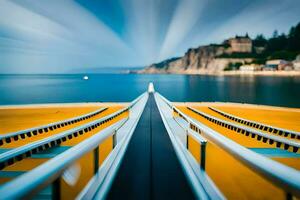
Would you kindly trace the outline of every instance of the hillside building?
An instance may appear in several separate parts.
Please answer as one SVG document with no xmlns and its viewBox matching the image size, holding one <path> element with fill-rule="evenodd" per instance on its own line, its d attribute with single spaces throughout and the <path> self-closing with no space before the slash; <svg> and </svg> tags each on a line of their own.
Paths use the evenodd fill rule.
<svg viewBox="0 0 300 200">
<path fill-rule="evenodd" d="M 284 60 L 278 59 L 274 60 L 269 60 L 267 61 L 265 66 L 264 69 L 264 70 L 268 71 L 283 70 L 284 68 L 284 66 L 288 65 L 288 62 Z"/>
<path fill-rule="evenodd" d="M 261 65 L 254 64 L 250 64 L 248 65 L 244 65 L 240 66 L 239 70 L 242 71 L 248 72 L 253 71 L 251 72 L 256 71 L 261 71 L 262 67 Z"/>
<path fill-rule="evenodd" d="M 252 41 L 249 37 L 248 35 L 244 36 L 236 36 L 235 38 L 231 38 L 226 41 L 225 41 L 231 48 L 232 53 L 251 53 L 252 51 Z"/>
</svg>

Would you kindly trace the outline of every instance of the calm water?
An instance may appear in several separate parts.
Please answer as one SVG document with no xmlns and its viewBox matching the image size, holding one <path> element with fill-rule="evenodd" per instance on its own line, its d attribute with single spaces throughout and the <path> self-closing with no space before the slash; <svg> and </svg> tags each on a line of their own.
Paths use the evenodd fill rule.
<svg viewBox="0 0 300 200">
<path fill-rule="evenodd" d="M 42 103 L 75 102 L 116 101 L 130 101 L 146 90 L 149 82 L 154 82 L 155 89 L 173 101 L 222 101 L 239 102 L 260 104 L 277 105 L 291 107 L 300 107 L 300 78 L 264 77 L 227 77 L 207 76 L 185 75 L 152 75 L 120 74 L 90 74 L 88 82 L 82 79 L 83 75 L 0 75 L 0 104 L 19 104 Z"/>
</svg>

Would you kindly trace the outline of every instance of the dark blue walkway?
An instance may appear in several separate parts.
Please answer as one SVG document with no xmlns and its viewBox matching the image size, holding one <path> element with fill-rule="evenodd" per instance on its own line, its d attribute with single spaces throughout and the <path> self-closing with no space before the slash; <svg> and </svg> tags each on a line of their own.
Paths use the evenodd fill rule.
<svg viewBox="0 0 300 200">
<path fill-rule="evenodd" d="M 147 104 L 135 131 L 132 137 L 122 163 L 108 195 L 108 199 L 139 199 L 143 200 L 150 199 L 195 199 L 180 165 L 173 148 L 167 132 L 165 128 L 152 94 L 150 94 Z"/>
</svg>

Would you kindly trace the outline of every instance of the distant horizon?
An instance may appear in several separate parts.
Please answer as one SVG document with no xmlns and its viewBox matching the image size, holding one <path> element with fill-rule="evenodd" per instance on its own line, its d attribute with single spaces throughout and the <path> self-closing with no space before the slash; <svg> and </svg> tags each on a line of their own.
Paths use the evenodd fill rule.
<svg viewBox="0 0 300 200">
<path fill-rule="evenodd" d="M 130 70 L 138 70 L 144 68 L 148 66 L 98 66 L 100 67 L 86 68 L 80 68 L 72 69 L 71 71 L 61 72 L 46 72 L 44 73 L 40 72 L 36 73 L 34 72 L 28 73 L 24 72 L 18 73 L 3 73 L 1 74 L 8 75 L 44 75 L 51 74 L 55 75 L 64 74 L 114 74 L 116 73 L 121 74 L 126 73 L 123 71 Z M 182 57 L 185 54 L 181 54 L 183 55 L 170 57 L 163 60 L 156 62 L 159 63 L 168 60 Z M 191 47 L 186 50 L 187 51 L 192 48 L 197 48 L 201 46 L 211 45 L 218 44 L 223 44 L 221 43 L 209 43 L 211 44 L 206 44 L 200 45 L 193 47 Z M 248 32 L 244 35 L 235 35 L 224 39 L 224 42 L 226 39 L 233 38 L 239 36 L 239 37 L 248 35 Z M 266 37 L 262 34 L 258 34 L 255 36 L 261 35 L 268 39 L 272 38 L 272 36 Z M 280 33 L 286 35 L 290 32 L 288 31 L 285 33 Z M 249 36 L 252 40 L 256 38 Z M 276 31 L 278 30 L 274 30 L 274 32 Z"/>
<path fill-rule="evenodd" d="M 62 72 L 42 72 L 34 73 L 36 72 L 30 73 L 23 72 L 15 73 L 0 73 L 0 75 L 63 75 L 72 74 L 76 75 L 76 74 L 80 75 L 91 74 L 127 74 L 126 70 L 137 70 L 142 69 L 145 67 L 143 66 L 138 67 L 134 66 L 116 66 L 106 67 L 102 66 L 104 67 L 93 68 L 87 69 L 83 68 L 72 71 Z M 88 71 L 83 71 L 83 70 L 87 70 Z"/>
<path fill-rule="evenodd" d="M 136 66 L 144 67 L 164 60 L 169 58 L 182 56 L 188 49 L 213 43 L 219 43 L 228 38 L 248 33 L 251 39 L 260 34 L 270 37 L 276 29 L 279 33 L 288 33 L 290 27 L 299 23 L 300 15 L 299 11 L 300 1 L 286 0 L 273 1 L 245 0 L 238 1 L 234 0 L 217 1 L 199 0 L 168 0 L 161 2 L 154 0 L 127 0 L 105 1 L 78 0 L 69 2 L 59 1 L 51 1 L 14 0 L 0 2 L 0 73 L 68 73 L 74 70 L 88 70 L 88 68 L 95 68 L 102 69 L 108 66 L 114 67 L 125 66 L 130 68 Z"/>
</svg>

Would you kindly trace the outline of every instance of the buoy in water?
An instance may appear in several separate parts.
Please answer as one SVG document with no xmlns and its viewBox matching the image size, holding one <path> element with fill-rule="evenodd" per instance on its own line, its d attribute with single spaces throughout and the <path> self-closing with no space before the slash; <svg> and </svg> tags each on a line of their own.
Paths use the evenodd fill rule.
<svg viewBox="0 0 300 200">
<path fill-rule="evenodd" d="M 90 78 L 88 76 L 84 76 L 83 78 L 84 80 L 88 80 Z"/>
</svg>

